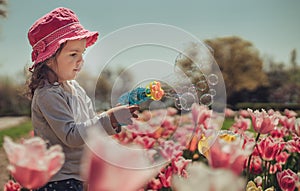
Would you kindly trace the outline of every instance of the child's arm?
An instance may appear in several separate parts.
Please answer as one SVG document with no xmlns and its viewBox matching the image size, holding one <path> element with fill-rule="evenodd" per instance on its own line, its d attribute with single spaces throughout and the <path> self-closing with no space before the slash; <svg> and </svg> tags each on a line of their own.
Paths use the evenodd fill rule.
<svg viewBox="0 0 300 191">
<path fill-rule="evenodd" d="M 36 110 L 33 112 L 41 112 L 45 119 L 40 119 L 35 120 L 35 126 L 39 127 L 39 123 L 36 123 L 37 120 L 40 122 L 45 120 L 56 136 L 65 144 L 71 147 L 75 147 L 84 144 L 84 140 L 83 138 L 86 134 L 88 128 L 102 128 L 106 130 L 107 134 L 111 135 L 116 133 L 111 124 L 110 114 L 104 113 L 100 116 L 96 115 L 92 118 L 88 118 L 84 121 L 78 122 L 75 121 L 75 117 L 63 94 L 58 91 L 52 90 L 45 90 L 47 91 L 40 92 L 35 99 L 36 103 L 33 109 Z"/>
</svg>

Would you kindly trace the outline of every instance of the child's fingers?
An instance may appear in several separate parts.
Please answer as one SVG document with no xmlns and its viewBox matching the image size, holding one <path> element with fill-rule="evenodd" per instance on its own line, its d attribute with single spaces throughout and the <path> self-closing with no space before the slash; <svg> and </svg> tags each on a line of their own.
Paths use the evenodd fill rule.
<svg viewBox="0 0 300 191">
<path fill-rule="evenodd" d="M 138 118 L 138 115 L 136 113 L 132 113 L 132 117 L 134 118 Z"/>
<path fill-rule="evenodd" d="M 138 110 L 139 108 L 139 106 L 137 105 L 132 105 L 127 108 L 130 110 L 131 114 L 132 113 Z"/>
</svg>

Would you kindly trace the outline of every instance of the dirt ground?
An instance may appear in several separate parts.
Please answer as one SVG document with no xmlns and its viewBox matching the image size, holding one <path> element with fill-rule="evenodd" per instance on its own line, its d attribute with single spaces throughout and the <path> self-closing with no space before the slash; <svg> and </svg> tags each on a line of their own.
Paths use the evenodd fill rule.
<svg viewBox="0 0 300 191">
<path fill-rule="evenodd" d="M 14 117 L 6 116 L 8 117 L 0 117 L 0 130 L 4 128 L 9 128 L 9 127 L 17 125 L 30 119 L 29 118 L 29 117 L 22 116 Z"/>
<path fill-rule="evenodd" d="M 7 157 L 3 148 L 2 146 L 0 149 L 0 189 L 1 191 L 3 187 L 6 182 L 8 181 L 9 177 L 9 173 L 7 169 L 8 162 Z"/>
</svg>

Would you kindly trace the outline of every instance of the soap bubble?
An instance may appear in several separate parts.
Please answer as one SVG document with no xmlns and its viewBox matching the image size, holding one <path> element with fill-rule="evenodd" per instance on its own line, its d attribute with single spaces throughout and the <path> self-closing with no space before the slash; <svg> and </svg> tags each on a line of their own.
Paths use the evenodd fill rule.
<svg viewBox="0 0 300 191">
<path fill-rule="evenodd" d="M 216 85 L 218 82 L 218 76 L 215 74 L 209 74 L 208 77 L 208 83 L 211 85 Z"/>
<path fill-rule="evenodd" d="M 208 86 L 206 81 L 200 81 L 198 82 L 197 82 L 196 86 L 198 90 L 202 92 L 206 90 L 207 90 Z"/>
<path fill-rule="evenodd" d="M 213 96 L 210 94 L 203 94 L 200 98 L 200 103 L 201 105 L 210 106 L 213 104 Z"/>
<path fill-rule="evenodd" d="M 216 96 L 216 90 L 214 89 L 210 89 L 209 92 L 209 94 L 213 95 L 211 96 Z"/>
<path fill-rule="evenodd" d="M 191 110 L 192 106 L 192 104 L 197 103 L 197 99 L 194 94 L 190 93 L 191 92 L 188 92 L 184 93 L 182 96 L 181 94 L 180 100 L 182 108 L 183 109 L 189 111 L 187 110 Z"/>
</svg>

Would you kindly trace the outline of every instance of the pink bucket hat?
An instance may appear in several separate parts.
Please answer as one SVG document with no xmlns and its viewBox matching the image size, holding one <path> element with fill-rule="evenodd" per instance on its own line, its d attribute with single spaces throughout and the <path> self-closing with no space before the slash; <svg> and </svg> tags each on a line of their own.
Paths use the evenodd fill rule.
<svg viewBox="0 0 300 191">
<path fill-rule="evenodd" d="M 31 56 L 33 64 L 29 69 L 31 72 L 37 64 L 44 61 L 52 56 L 59 49 L 60 45 L 68 40 L 73 40 L 86 39 L 86 47 L 88 47 L 95 43 L 98 37 L 98 32 L 92 32 L 87 30 L 83 28 L 74 12 L 67 8 L 59 7 L 50 12 L 39 19 L 33 24 L 29 30 L 28 34 L 28 38 L 33 50 L 32 51 Z"/>
</svg>

